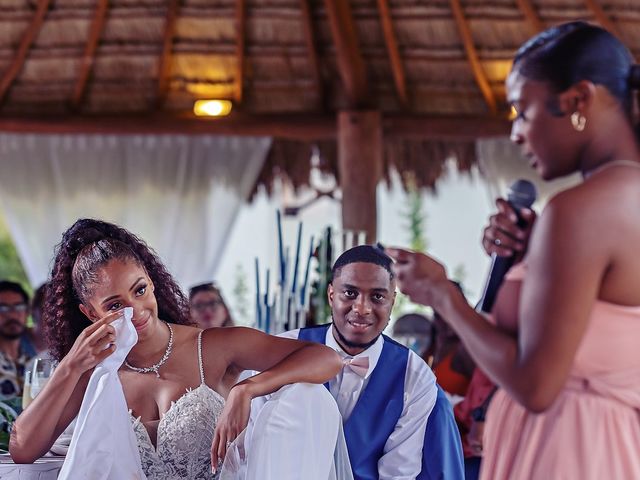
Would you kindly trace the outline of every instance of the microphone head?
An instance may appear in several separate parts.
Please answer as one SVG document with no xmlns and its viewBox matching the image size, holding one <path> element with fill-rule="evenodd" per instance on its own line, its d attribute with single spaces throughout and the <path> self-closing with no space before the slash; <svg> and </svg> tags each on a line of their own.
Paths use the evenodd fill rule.
<svg viewBox="0 0 640 480">
<path fill-rule="evenodd" d="M 510 186 L 507 197 L 509 203 L 518 210 L 522 208 L 530 208 L 536 199 L 537 193 L 535 185 L 527 179 L 519 179 Z"/>
</svg>

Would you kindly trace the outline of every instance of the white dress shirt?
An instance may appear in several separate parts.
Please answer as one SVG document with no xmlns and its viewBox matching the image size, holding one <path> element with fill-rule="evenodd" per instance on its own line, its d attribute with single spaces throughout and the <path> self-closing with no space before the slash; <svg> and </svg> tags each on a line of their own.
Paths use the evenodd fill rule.
<svg viewBox="0 0 640 480">
<path fill-rule="evenodd" d="M 435 403 L 437 395 L 436 378 L 425 361 L 412 351 L 409 352 L 405 381 L 404 403 L 402 413 L 392 433 L 385 444 L 383 455 L 378 462 L 378 471 L 380 480 L 408 480 L 415 479 L 422 469 L 422 452 L 427 421 Z M 353 358 L 369 356 L 369 369 L 364 378 L 345 367 L 329 384 L 329 389 L 346 421 L 353 410 L 361 393 L 367 385 L 371 375 L 379 361 L 384 341 L 380 336 L 377 341 L 366 350 Z M 344 358 L 351 358 L 339 345 L 335 339 L 332 325 L 327 331 L 325 344 L 336 351 Z M 279 335 L 279 336 L 297 339 L 299 334 L 299 328 Z"/>
</svg>

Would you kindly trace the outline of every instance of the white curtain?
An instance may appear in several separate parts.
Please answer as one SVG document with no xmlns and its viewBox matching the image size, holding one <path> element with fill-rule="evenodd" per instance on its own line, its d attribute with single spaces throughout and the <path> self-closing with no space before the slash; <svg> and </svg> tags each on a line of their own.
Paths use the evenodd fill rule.
<svg viewBox="0 0 640 480">
<path fill-rule="evenodd" d="M 195 283 L 212 279 L 239 209 L 249 193 L 263 164 L 271 140 L 267 138 L 173 135 L 168 136 L 116 135 L 64 135 L 0 134 L 0 205 L 31 283 L 35 287 L 46 280 L 51 266 L 54 246 L 60 241 L 62 233 L 77 219 L 83 217 L 99 218 L 120 224 L 143 238 L 159 255 L 185 289 Z"/>
<path fill-rule="evenodd" d="M 554 194 L 578 183 L 581 179 L 579 174 L 573 175 L 555 180 L 546 182 L 541 179 L 535 170 L 528 165 L 527 160 L 523 158 L 519 147 L 511 142 L 507 137 L 480 139 L 476 143 L 476 152 L 482 174 L 489 187 L 492 198 L 506 197 L 509 186 L 518 179 L 527 179 L 535 184 L 538 192 L 537 200 L 533 207 L 541 209 L 549 198 Z"/>
</svg>

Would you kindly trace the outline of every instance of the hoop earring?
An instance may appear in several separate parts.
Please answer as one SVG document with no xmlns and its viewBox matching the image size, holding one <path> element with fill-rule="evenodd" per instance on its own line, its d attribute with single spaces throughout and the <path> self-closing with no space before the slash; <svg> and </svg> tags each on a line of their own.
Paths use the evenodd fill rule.
<svg viewBox="0 0 640 480">
<path fill-rule="evenodd" d="M 571 123 L 573 127 L 576 131 L 581 132 L 585 129 L 587 119 L 577 111 L 572 114 L 571 115 Z"/>
</svg>

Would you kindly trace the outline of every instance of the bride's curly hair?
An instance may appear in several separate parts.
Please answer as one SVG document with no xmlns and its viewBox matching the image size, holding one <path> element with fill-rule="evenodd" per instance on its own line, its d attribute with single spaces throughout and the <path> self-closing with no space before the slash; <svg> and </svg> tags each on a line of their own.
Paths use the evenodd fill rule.
<svg viewBox="0 0 640 480">
<path fill-rule="evenodd" d="M 63 234 L 62 240 L 56 248 L 54 263 L 47 289 L 45 306 L 42 317 L 44 331 L 51 355 L 59 361 L 68 353 L 75 340 L 84 329 L 92 323 L 79 310 L 79 305 L 86 302 L 90 297 L 97 282 L 100 268 L 112 260 L 133 261 L 145 269 L 154 285 L 154 293 L 157 301 L 159 317 L 164 321 L 181 324 L 191 324 L 189 317 L 188 300 L 174 279 L 153 250 L 141 239 L 127 230 L 114 224 L 94 219 L 80 219 Z"/>
</svg>

